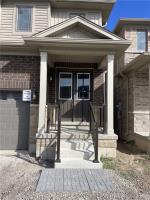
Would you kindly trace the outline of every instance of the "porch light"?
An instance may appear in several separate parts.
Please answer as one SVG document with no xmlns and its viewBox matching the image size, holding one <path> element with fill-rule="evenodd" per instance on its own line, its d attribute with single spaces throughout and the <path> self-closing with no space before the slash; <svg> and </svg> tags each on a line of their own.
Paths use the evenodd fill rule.
<svg viewBox="0 0 150 200">
<path fill-rule="evenodd" d="M 32 100 L 36 100 L 37 98 L 37 94 L 36 90 L 33 90 L 32 95 Z"/>
<path fill-rule="evenodd" d="M 53 79 L 52 75 L 50 75 L 49 80 L 52 81 Z"/>
</svg>

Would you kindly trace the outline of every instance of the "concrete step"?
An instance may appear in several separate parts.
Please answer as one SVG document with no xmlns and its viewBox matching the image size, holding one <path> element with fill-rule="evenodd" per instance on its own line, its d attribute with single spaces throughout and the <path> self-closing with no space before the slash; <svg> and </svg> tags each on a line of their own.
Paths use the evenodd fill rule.
<svg viewBox="0 0 150 200">
<path fill-rule="evenodd" d="M 61 124 L 67 126 L 71 126 L 69 125 L 73 126 L 71 125 L 76 126 L 89 126 L 90 124 L 91 123 L 84 121 L 86 122 L 71 122 L 67 121 L 69 122 L 65 121 L 61 121 Z"/>
<path fill-rule="evenodd" d="M 92 141 L 78 140 L 71 139 L 69 140 L 61 140 L 60 148 L 61 150 L 60 155 L 61 153 L 61 158 L 66 159 L 77 159 L 92 160 L 94 157 L 94 149 Z"/>
<path fill-rule="evenodd" d="M 101 161 L 98 163 L 93 163 L 92 161 L 82 160 L 66 160 L 62 159 L 60 163 L 55 163 L 55 168 L 59 168 L 70 169 L 102 169 L 103 167 L 103 165 Z"/>
</svg>

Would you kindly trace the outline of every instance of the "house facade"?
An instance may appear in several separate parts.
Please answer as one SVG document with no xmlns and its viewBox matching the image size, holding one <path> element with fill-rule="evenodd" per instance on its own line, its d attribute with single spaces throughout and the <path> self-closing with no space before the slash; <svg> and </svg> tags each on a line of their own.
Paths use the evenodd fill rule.
<svg viewBox="0 0 150 200">
<path fill-rule="evenodd" d="M 70 137 L 74 138 L 75 135 L 69 130 L 72 135 L 66 136 L 62 130 L 62 126 L 75 126 L 76 130 L 80 131 L 80 128 L 84 126 L 85 134 L 80 133 L 78 137 L 82 139 L 84 135 L 97 138 L 92 143 L 94 147 L 94 154 L 99 153 L 99 155 L 116 157 L 116 142 L 118 137 L 114 132 L 114 71 L 116 71 L 116 66 L 115 59 L 120 58 L 128 47 L 130 43 L 122 37 L 110 32 L 105 29 L 105 25 L 115 1 L 113 0 L 78 1 L 44 0 L 30 0 L 26 1 L 20 0 L 15 1 L 11 0 L 1 0 L 0 3 L 0 139 L 0 150 L 23 150 L 28 149 L 30 153 L 36 153 L 36 157 L 40 157 L 45 155 L 51 158 L 52 151 L 56 148 L 57 159 L 62 158 L 60 142 L 65 139 L 69 141 Z"/>
<path fill-rule="evenodd" d="M 125 139 L 134 140 L 137 145 L 145 152 L 150 153 L 150 143 L 149 139 L 150 135 L 150 53 L 149 55 L 150 47 L 150 19 L 121 19 L 118 23 L 116 27 L 114 32 L 118 35 L 132 42 L 129 47 L 125 52 L 123 56 L 118 59 L 118 64 L 115 75 L 116 79 L 116 104 L 118 104 L 120 108 L 120 113 L 118 117 L 118 133 L 120 137 Z"/>
</svg>

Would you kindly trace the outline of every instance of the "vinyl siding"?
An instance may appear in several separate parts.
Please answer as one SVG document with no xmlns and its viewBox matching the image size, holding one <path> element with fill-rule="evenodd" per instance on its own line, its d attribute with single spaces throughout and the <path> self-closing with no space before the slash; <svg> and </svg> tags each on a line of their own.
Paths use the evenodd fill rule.
<svg viewBox="0 0 150 200">
<path fill-rule="evenodd" d="M 38 0 L 15 0 L 4 0 L 2 3 L 1 9 L 1 13 L 0 20 L 1 18 L 0 29 L 0 42 L 14 43 L 18 43 L 22 44 L 24 43 L 23 38 L 23 36 L 29 36 L 42 30 L 49 27 L 68 19 L 70 13 L 80 12 L 85 13 L 85 17 L 89 20 L 97 24 L 101 25 L 102 21 L 101 12 L 96 10 L 80 10 L 60 9 L 55 9 L 50 7 L 50 5 L 49 0 L 42 0 L 44 1 Z M 22 4 L 29 5 L 33 6 L 32 19 L 32 32 L 16 32 L 15 28 L 16 26 L 16 5 L 20 5 Z"/>
<path fill-rule="evenodd" d="M 99 37 L 95 35 L 97 34 L 91 33 L 87 30 L 80 27 L 80 26 L 77 25 L 67 30 L 63 31 L 61 31 L 61 33 L 54 34 L 51 36 L 55 37 L 70 38 L 88 38 L 86 39 L 91 38 L 96 39 Z"/>
<path fill-rule="evenodd" d="M 35 0 L 31 2 L 32 1 L 17 0 L 19 1 L 9 0 L 4 0 L 6 1 L 2 2 L 1 14 L 0 33 L 0 41 L 3 42 L 16 42 L 23 43 L 22 35 L 23 36 L 28 36 L 40 31 L 48 27 L 49 25 L 49 14 L 48 16 L 49 10 L 49 4 L 48 0 L 43 1 L 39 1 L 39 2 Z M 19 4 L 24 4 L 33 6 L 33 10 L 32 27 L 32 32 L 24 33 L 16 32 L 15 30 L 16 22 L 15 24 L 16 14 L 16 5 L 21 5 Z"/>
<path fill-rule="evenodd" d="M 70 18 L 69 17 L 70 13 L 85 13 L 85 18 L 86 18 L 91 21 L 99 25 L 102 25 L 102 19 L 101 12 L 96 10 L 97 11 L 93 10 L 95 11 L 85 10 L 79 10 L 63 9 L 53 9 L 52 11 L 51 26 L 55 25 L 56 24 L 61 23 L 61 22 L 66 20 Z"/>
</svg>

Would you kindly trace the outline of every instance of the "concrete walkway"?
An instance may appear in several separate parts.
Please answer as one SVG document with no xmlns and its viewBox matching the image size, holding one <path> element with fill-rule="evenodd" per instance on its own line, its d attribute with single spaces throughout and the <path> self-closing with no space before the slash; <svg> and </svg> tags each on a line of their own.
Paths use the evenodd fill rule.
<svg viewBox="0 0 150 200">
<path fill-rule="evenodd" d="M 98 192 L 111 191 L 113 190 L 112 183 L 112 178 L 105 170 L 99 169 L 43 169 L 36 190 L 38 192 Z"/>
</svg>

